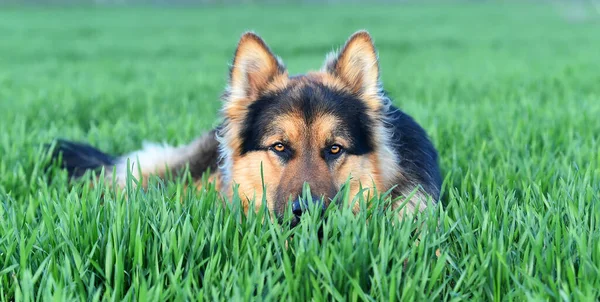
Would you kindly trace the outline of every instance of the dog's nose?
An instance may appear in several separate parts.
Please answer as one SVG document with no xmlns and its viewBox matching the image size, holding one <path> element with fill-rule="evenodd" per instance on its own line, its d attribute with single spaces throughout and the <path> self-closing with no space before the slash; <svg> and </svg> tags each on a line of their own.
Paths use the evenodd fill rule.
<svg viewBox="0 0 600 302">
<path fill-rule="evenodd" d="M 292 204 L 292 211 L 295 216 L 298 217 L 302 216 L 303 212 L 307 210 L 309 208 L 308 201 L 307 199 L 303 199 L 297 198 Z M 320 204 L 323 210 L 325 210 L 325 206 L 321 198 L 320 198 L 316 196 L 312 196 L 312 202 L 315 203 Z"/>
</svg>

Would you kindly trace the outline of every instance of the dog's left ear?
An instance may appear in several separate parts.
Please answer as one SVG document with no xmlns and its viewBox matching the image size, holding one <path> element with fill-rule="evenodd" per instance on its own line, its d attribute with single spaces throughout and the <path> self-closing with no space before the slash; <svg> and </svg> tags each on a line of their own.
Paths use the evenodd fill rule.
<svg viewBox="0 0 600 302">
<path fill-rule="evenodd" d="M 358 31 L 351 36 L 339 53 L 334 53 L 327 56 L 323 70 L 343 80 L 354 93 L 367 97 L 376 96 L 379 92 L 379 69 L 377 53 L 370 35 L 367 31 Z"/>
</svg>

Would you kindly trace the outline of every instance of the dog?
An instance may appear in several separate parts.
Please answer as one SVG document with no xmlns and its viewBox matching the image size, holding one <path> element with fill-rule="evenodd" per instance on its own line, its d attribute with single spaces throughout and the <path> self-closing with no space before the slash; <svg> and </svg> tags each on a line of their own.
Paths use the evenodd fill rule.
<svg viewBox="0 0 600 302">
<path fill-rule="evenodd" d="M 194 181 L 193 187 L 200 187 L 202 176 L 210 170 L 209 179 L 224 197 L 231 199 L 235 190 L 239 195 L 247 212 L 253 199 L 254 207 L 260 207 L 265 200 L 268 210 L 280 219 L 289 206 L 297 221 L 307 208 L 307 199 L 326 208 L 337 193 L 345 186 L 350 194 L 346 201 L 356 213 L 360 210 L 356 197 L 362 194 L 367 197 L 379 192 L 388 192 L 395 201 L 391 208 L 404 204 L 408 212 L 421 211 L 430 204 L 436 204 L 440 196 L 441 178 L 437 152 L 427 133 L 412 117 L 395 107 L 381 84 L 378 55 L 371 36 L 367 31 L 358 31 L 349 38 L 340 50 L 328 54 L 321 70 L 298 75 L 289 75 L 282 60 L 274 54 L 261 37 L 252 32 L 245 32 L 239 40 L 229 72 L 228 84 L 222 96 L 221 121 L 218 126 L 186 145 L 176 147 L 158 144 L 146 143 L 141 150 L 118 156 L 111 156 L 89 145 L 66 140 L 59 140 L 53 154 L 54 159 L 62 158 L 61 165 L 72 178 L 79 178 L 88 171 L 96 172 L 105 168 L 105 180 L 121 188 L 125 188 L 128 172 L 145 187 L 150 176 L 162 177 L 186 170 Z M 305 184 L 310 188 L 311 198 L 301 198 Z"/>
</svg>

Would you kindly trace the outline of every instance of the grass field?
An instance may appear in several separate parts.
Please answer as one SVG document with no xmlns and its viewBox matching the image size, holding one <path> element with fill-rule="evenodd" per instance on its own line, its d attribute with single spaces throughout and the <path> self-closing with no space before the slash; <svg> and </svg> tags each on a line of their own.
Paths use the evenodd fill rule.
<svg viewBox="0 0 600 302">
<path fill-rule="evenodd" d="M 253 7 L 78 9 L 9 8 L 0 10 L 0 291 L 0 301 L 56 300 L 299 300 L 539 300 L 590 301 L 600 298 L 600 16 L 591 12 L 588 19 L 573 19 L 553 5 L 456 4 L 344 7 L 293 6 Z M 85 141 L 117 155 L 140 147 L 143 140 L 185 143 L 216 124 L 219 100 L 235 45 L 243 30 L 255 29 L 285 61 L 292 74 L 318 68 L 327 52 L 341 45 L 350 34 L 361 27 L 371 31 L 380 54 L 383 84 L 398 104 L 426 128 L 439 150 L 445 181 L 445 206 L 423 213 L 418 220 L 392 224 L 392 214 L 373 210 L 354 217 L 345 209 L 330 212 L 325 221 L 323 242 L 317 241 L 317 217 L 310 217 L 297 229 L 289 230 L 263 219 L 261 213 L 244 218 L 234 206 L 224 208 L 214 205 L 215 192 L 210 190 L 193 195 L 183 194 L 179 183 L 151 187 L 147 192 L 134 190 L 126 197 L 103 187 L 91 189 L 84 184 L 69 185 L 65 174 L 55 170 L 44 174 L 41 146 L 57 137 Z M 423 223 L 419 246 L 411 232 Z"/>
</svg>

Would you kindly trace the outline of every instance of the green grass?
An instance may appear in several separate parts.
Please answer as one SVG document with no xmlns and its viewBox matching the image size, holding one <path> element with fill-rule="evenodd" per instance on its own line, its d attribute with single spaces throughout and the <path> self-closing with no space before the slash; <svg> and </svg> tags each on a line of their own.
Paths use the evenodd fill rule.
<svg viewBox="0 0 600 302">
<path fill-rule="evenodd" d="M 588 10 L 588 19 L 565 18 L 564 6 L 495 4 L 481 3 L 346 7 L 288 6 L 231 8 L 217 7 L 167 9 L 163 8 L 81 9 L 4 8 L 0 12 L 0 283 L 0 301 L 56 300 L 184 300 L 188 299 L 325 300 L 597 300 L 600 295 L 600 16 Z M 228 64 L 239 36 L 245 29 L 255 29 L 285 61 L 293 74 L 319 68 L 326 52 L 340 45 L 355 29 L 368 28 L 379 48 L 384 85 L 398 104 L 426 128 L 439 150 L 445 181 L 445 205 L 422 214 L 416 222 L 391 223 L 393 214 L 376 210 L 353 216 L 345 209 L 331 211 L 324 222 L 324 241 L 317 241 L 317 217 L 309 217 L 298 229 L 290 230 L 264 219 L 264 213 L 241 216 L 235 201 L 226 208 L 215 205 L 215 193 L 212 189 L 193 195 L 183 195 L 180 183 L 154 184 L 147 192 L 134 190 L 124 196 L 104 187 L 90 189 L 84 184 L 69 186 L 64 172 L 44 173 L 41 145 L 59 137 L 88 142 L 115 155 L 139 148 L 143 140 L 185 143 L 217 123 L 218 98 L 226 80 Z M 416 247 L 413 232 L 421 224 L 421 243 Z"/>
</svg>

